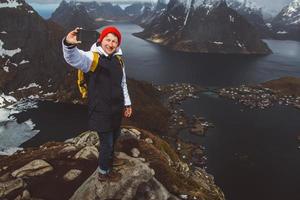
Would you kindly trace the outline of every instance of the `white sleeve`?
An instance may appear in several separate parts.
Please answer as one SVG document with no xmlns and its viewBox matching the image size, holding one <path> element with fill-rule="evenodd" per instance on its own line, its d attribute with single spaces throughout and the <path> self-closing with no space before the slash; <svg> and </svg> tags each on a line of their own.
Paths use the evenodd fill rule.
<svg viewBox="0 0 300 200">
<path fill-rule="evenodd" d="M 92 64 L 94 54 L 90 51 L 83 51 L 79 49 L 76 47 L 71 48 L 65 45 L 64 42 L 62 42 L 63 50 L 63 55 L 67 63 L 71 65 L 71 66 L 75 68 L 80 69 L 85 73 L 89 71 Z"/>
<path fill-rule="evenodd" d="M 126 79 L 125 66 L 123 66 L 123 76 L 122 80 L 121 85 L 123 89 L 124 101 L 124 105 L 126 106 L 130 106 L 131 104 L 130 96 L 129 95 L 127 86 Z"/>
</svg>

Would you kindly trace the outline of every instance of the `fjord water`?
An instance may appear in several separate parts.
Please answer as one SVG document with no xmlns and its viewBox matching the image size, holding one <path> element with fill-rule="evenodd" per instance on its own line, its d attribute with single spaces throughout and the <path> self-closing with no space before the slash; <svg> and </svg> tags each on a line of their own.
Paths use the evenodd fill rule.
<svg viewBox="0 0 300 200">
<path fill-rule="evenodd" d="M 137 79 L 144 80 L 155 83 L 187 82 L 199 84 L 205 86 L 231 86 L 243 84 L 247 84 L 260 83 L 269 80 L 285 76 L 293 76 L 300 77 L 300 60 L 299 56 L 300 50 L 300 43 L 293 41 L 287 41 L 265 40 L 274 53 L 266 56 L 248 55 L 231 55 L 209 54 L 187 53 L 172 51 L 164 47 L 142 40 L 131 35 L 132 33 L 142 31 L 142 28 L 131 24 L 121 24 L 119 25 L 125 38 L 122 45 L 126 61 L 127 71 L 129 77 L 133 77 Z"/>
<path fill-rule="evenodd" d="M 44 3 L 46 4 L 36 3 L 31 2 L 29 3 L 33 8 L 33 9 L 37 11 L 39 15 L 45 19 L 49 19 L 54 11 L 55 11 L 56 8 L 58 8 L 59 4 L 55 3 L 57 4 L 52 3 L 54 4 Z"/>
<path fill-rule="evenodd" d="M 210 122 L 214 123 L 215 127 L 210 129 L 205 137 L 193 136 L 186 132 L 182 132 L 179 136 L 185 140 L 202 144 L 207 148 L 208 162 L 207 171 L 215 177 L 216 182 L 223 190 L 227 200 L 277 200 L 281 199 L 292 200 L 300 199 L 299 185 L 300 181 L 300 152 L 296 138 L 300 133 L 300 110 L 290 107 L 276 107 L 266 110 L 249 110 L 231 101 L 219 98 L 209 94 L 201 94 L 199 99 L 185 101 L 182 106 L 189 115 L 198 114 L 204 117 Z M 157 84 L 164 84 L 178 82 L 193 83 L 210 87 L 236 86 L 242 84 L 254 84 L 285 76 L 291 76 L 300 77 L 300 43 L 293 41 L 283 41 L 265 40 L 275 53 L 265 56 L 200 54 L 176 52 L 132 36 L 132 33 L 141 31 L 141 27 L 131 24 L 116 24 L 121 30 L 123 34 L 122 48 L 126 65 L 127 76 L 135 79 L 148 81 Z M 17 118 L 24 120 L 30 118 L 41 132 L 22 146 L 35 146 L 50 140 L 61 140 L 75 135 L 86 128 L 86 123 L 80 123 L 86 120 L 84 107 L 41 102 L 38 109 L 30 110 L 24 113 L 18 114 Z"/>
</svg>

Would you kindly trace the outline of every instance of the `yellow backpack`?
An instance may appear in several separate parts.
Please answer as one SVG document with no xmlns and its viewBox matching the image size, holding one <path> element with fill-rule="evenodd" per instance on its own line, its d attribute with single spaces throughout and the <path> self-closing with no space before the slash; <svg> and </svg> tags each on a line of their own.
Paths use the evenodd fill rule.
<svg viewBox="0 0 300 200">
<path fill-rule="evenodd" d="M 81 94 L 82 98 L 87 98 L 88 90 L 88 73 L 84 73 L 82 70 L 78 70 L 77 75 L 77 84 L 79 91 Z M 95 52 L 93 52 L 93 59 L 90 70 L 91 71 L 88 71 L 93 73 L 96 69 L 98 65 L 99 57 L 100 57 L 99 53 Z M 116 55 L 116 57 L 120 63 L 122 68 L 124 67 L 124 63 L 122 58 L 120 55 Z"/>
</svg>

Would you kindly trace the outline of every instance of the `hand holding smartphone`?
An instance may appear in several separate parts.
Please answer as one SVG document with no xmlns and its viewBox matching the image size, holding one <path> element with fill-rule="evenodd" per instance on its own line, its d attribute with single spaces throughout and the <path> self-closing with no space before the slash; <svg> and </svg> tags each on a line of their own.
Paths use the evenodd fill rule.
<svg viewBox="0 0 300 200">
<path fill-rule="evenodd" d="M 96 42 L 99 37 L 99 33 L 97 31 L 93 30 L 88 30 L 80 28 L 81 29 L 78 29 L 77 37 L 77 41 L 81 41 L 81 43 L 92 42 Z"/>
</svg>

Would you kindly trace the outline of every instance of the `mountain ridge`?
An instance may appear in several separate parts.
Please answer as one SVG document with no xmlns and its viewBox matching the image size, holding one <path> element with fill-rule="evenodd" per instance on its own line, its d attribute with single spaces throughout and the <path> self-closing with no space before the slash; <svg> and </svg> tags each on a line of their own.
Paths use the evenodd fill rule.
<svg viewBox="0 0 300 200">
<path fill-rule="evenodd" d="M 222 0 L 220 1 L 210 0 L 208 4 L 200 4 L 201 1 L 193 1 L 182 3 L 182 0 L 171 0 L 167 6 L 167 9 L 157 14 L 156 17 L 152 17 L 150 22 L 146 23 L 144 31 L 134 34 L 134 35 L 164 46 L 167 46 L 174 50 L 191 52 L 210 53 L 250 54 L 267 54 L 272 52 L 265 43 L 260 40 L 259 35 L 255 30 L 253 26 L 242 17 L 235 11 L 227 6 L 226 1 Z"/>
</svg>

